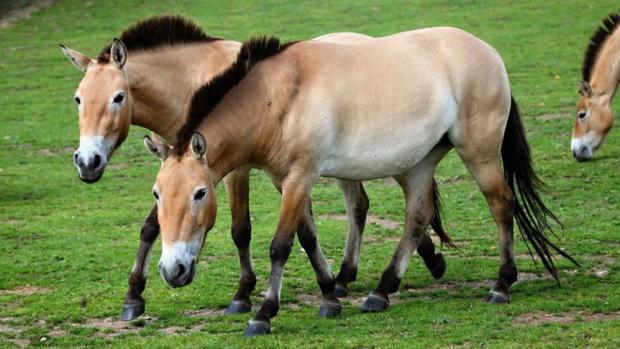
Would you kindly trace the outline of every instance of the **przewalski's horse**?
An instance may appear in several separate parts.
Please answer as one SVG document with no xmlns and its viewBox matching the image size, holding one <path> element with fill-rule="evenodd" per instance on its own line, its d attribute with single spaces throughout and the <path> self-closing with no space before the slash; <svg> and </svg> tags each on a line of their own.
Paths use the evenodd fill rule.
<svg viewBox="0 0 620 349">
<path fill-rule="evenodd" d="M 608 16 L 590 39 L 590 43 L 586 51 L 582 67 L 582 80 L 579 87 L 580 98 L 577 105 L 576 119 L 572 135 L 571 147 L 573 155 L 577 161 L 583 161 L 591 159 L 596 151 L 600 146 L 613 124 L 613 113 L 611 107 L 620 79 L 620 13 L 617 12 Z"/>
<path fill-rule="evenodd" d="M 441 27 L 418 30 L 346 45 L 314 41 L 302 41 L 283 45 L 276 39 L 257 39 L 244 43 L 236 62 L 223 73 L 194 93 L 187 122 L 180 131 L 174 148 L 157 152 L 163 163 L 153 187 L 162 234 L 162 274 L 172 282 L 178 277 L 183 282 L 188 276 L 188 268 L 196 258 L 216 217 L 216 186 L 231 170 L 250 162 L 269 172 L 282 193 L 279 222 L 270 248 L 271 272 L 264 302 L 246 330 L 246 336 L 269 333 L 271 319 L 278 313 L 284 265 L 291 251 L 294 235 L 308 204 L 308 195 L 319 176 L 325 176 L 356 181 L 393 176 L 402 187 L 406 199 L 405 228 L 404 234 L 376 289 L 367 297 L 362 310 L 379 311 L 388 308 L 389 294 L 397 290 L 411 256 L 433 216 L 433 181 L 436 165 L 451 148 L 455 149 L 479 185 L 499 230 L 499 277 L 486 299 L 490 303 L 509 302 L 509 288 L 518 278 L 513 250 L 513 217 L 517 221 L 524 239 L 536 252 L 554 278 L 558 279 L 551 249 L 574 262 L 572 258 L 547 239 L 546 233 L 555 217 L 544 205 L 538 193 L 541 183 L 534 172 L 529 148 L 516 104 L 512 98 L 506 70 L 498 53 L 486 43 L 459 29 Z M 336 315 L 341 304 L 335 294 L 335 281 L 322 255 L 313 230 L 298 229 L 298 236 L 312 263 L 323 295 L 321 314 Z"/>
<path fill-rule="evenodd" d="M 192 92 L 221 72 L 234 61 L 241 45 L 237 42 L 209 37 L 193 22 L 179 16 L 167 16 L 147 19 L 124 31 L 120 40 L 115 40 L 112 45 L 103 49 L 97 61 L 61 45 L 64 54 L 85 74 L 74 97 L 80 111 L 80 146 L 74 158 L 81 179 L 87 182 L 97 181 L 101 176 L 113 152 L 124 140 L 132 123 L 154 131 L 162 140 L 153 147 L 166 147 L 162 143 L 174 144 L 177 133 L 185 121 L 186 111 Z M 232 236 L 239 253 L 241 272 L 239 287 L 227 312 L 246 312 L 250 310 L 250 294 L 255 287 L 256 277 L 252 267 L 249 245 L 251 233 L 249 206 L 249 165 L 230 173 L 225 180 L 232 216 Z M 348 282 L 355 281 L 362 233 L 369 202 L 361 183 L 352 181 L 338 181 L 345 199 L 349 221 L 349 231 L 343 262 L 337 279 L 341 296 L 346 294 Z M 123 306 L 123 320 L 132 320 L 144 312 L 145 302 L 141 295 L 146 285 L 147 266 L 153 245 L 159 233 L 156 211 L 154 208 L 145 221 L 140 234 L 140 243 L 129 282 L 129 288 Z M 435 254 L 435 246 L 426 233 L 418 251 L 435 278 L 441 277 L 446 268 L 442 254 Z M 337 43 L 369 39 L 365 35 L 350 33 L 333 33 L 314 39 Z M 432 226 L 446 242 L 450 243 L 442 228 L 440 217 L 436 214 Z M 310 216 L 306 219 L 305 228 L 314 229 Z"/>
</svg>

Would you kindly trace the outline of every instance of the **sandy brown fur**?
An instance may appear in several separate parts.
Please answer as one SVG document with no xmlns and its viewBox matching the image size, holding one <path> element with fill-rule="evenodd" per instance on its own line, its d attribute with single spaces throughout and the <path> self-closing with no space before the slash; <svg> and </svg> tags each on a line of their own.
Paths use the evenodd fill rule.
<svg viewBox="0 0 620 349">
<path fill-rule="evenodd" d="M 188 116 L 185 123 L 178 133 L 177 137 L 177 141 L 174 147 L 176 154 L 180 156 L 186 149 L 189 141 L 194 131 L 209 114 L 220 102 L 229 91 L 243 80 L 247 74 L 258 63 L 281 52 L 291 44 L 282 44 L 278 38 L 272 37 L 257 37 L 244 42 L 235 62 L 229 68 L 201 87 L 193 94 L 190 105 Z"/>
</svg>

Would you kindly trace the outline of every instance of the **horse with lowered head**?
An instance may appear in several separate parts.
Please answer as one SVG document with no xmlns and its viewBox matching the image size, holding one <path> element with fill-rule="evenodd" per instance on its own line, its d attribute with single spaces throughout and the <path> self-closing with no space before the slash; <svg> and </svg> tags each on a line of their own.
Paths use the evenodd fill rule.
<svg viewBox="0 0 620 349">
<path fill-rule="evenodd" d="M 479 185 L 499 230 L 499 271 L 497 281 L 485 299 L 490 303 L 509 302 L 509 288 L 517 279 L 517 268 L 513 251 L 513 219 L 517 222 L 523 237 L 557 281 L 558 275 L 552 256 L 552 250 L 573 261 L 571 257 L 549 240 L 547 234 L 556 218 L 544 204 L 539 194 L 541 183 L 533 169 L 530 152 L 517 106 L 512 96 L 505 67 L 498 53 L 486 43 L 459 29 L 441 27 L 418 30 L 347 44 L 312 41 L 302 41 L 285 44 L 274 38 L 259 38 L 244 43 L 235 62 L 227 70 L 193 94 L 186 124 L 180 129 L 174 148 L 161 150 L 148 146 L 163 162 L 153 187 L 162 234 L 161 275 L 171 284 L 187 284 L 194 276 L 191 269 L 216 218 L 217 204 L 215 186 L 232 170 L 249 163 L 266 169 L 282 193 L 279 221 L 270 248 L 271 270 L 266 295 L 260 308 L 244 332 L 249 336 L 269 333 L 271 320 L 278 313 L 284 266 L 290 254 L 296 229 L 308 207 L 308 196 L 320 176 L 357 181 L 393 176 L 402 188 L 406 202 L 404 234 L 376 288 L 365 300 L 361 310 L 371 312 L 385 310 L 389 304 L 389 294 L 397 290 L 411 257 L 433 216 L 433 180 L 436 166 L 448 151 L 454 148 Z M 297 229 L 299 241 L 308 254 L 323 296 L 319 314 L 333 317 L 341 312 L 341 304 L 335 292 L 336 282 L 320 250 L 314 230 Z"/>
<path fill-rule="evenodd" d="M 577 161 L 584 161 L 589 160 L 594 156 L 594 152 L 600 147 L 607 134 L 612 128 L 614 119 L 611 107 L 620 79 L 620 12 L 615 12 L 604 19 L 601 25 L 592 36 L 584 57 L 582 68 L 582 79 L 578 89 L 580 96 L 577 106 L 577 112 L 572 135 L 571 146 L 573 155 Z"/>
</svg>

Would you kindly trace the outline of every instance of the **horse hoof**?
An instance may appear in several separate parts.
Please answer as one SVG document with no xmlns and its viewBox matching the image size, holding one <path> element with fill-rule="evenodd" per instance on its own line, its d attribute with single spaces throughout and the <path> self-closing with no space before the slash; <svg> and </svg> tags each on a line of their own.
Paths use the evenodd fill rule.
<svg viewBox="0 0 620 349">
<path fill-rule="evenodd" d="M 249 337 L 263 335 L 270 333 L 271 327 L 269 323 L 264 321 L 262 321 L 250 320 L 248 326 L 244 332 L 244 336 Z"/>
<path fill-rule="evenodd" d="M 510 297 L 506 294 L 502 292 L 491 290 L 487 296 L 485 298 L 486 303 L 491 304 L 500 304 L 509 303 L 510 301 Z"/>
<path fill-rule="evenodd" d="M 433 259 L 434 266 L 430 269 L 432 276 L 436 279 L 440 279 L 444 274 L 446 270 L 446 264 L 445 259 L 442 254 L 443 253 L 436 253 Z"/>
<path fill-rule="evenodd" d="M 335 287 L 335 296 L 339 298 L 343 298 L 348 296 L 349 295 L 349 291 L 346 286 L 340 284 L 336 284 Z"/>
<path fill-rule="evenodd" d="M 320 318 L 332 318 L 336 317 L 340 315 L 342 310 L 342 305 L 339 303 L 332 302 L 328 301 L 324 301 L 321 305 L 319 309 L 319 314 L 318 314 Z"/>
<path fill-rule="evenodd" d="M 247 313 L 251 311 L 251 304 L 245 301 L 239 300 L 233 300 L 225 311 L 224 314 L 229 315 L 236 314 L 240 314 Z"/>
<path fill-rule="evenodd" d="M 362 312 L 379 312 L 384 310 L 389 307 L 389 301 L 379 296 L 374 295 L 370 294 L 363 303 L 362 308 Z"/>
<path fill-rule="evenodd" d="M 122 321 L 131 321 L 136 319 L 145 312 L 145 302 L 139 302 L 141 303 L 129 304 L 123 304 L 122 307 Z"/>
</svg>

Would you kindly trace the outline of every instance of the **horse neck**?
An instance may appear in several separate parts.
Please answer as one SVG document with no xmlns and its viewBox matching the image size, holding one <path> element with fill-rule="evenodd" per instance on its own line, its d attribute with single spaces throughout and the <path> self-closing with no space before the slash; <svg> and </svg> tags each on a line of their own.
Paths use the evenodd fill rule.
<svg viewBox="0 0 620 349">
<path fill-rule="evenodd" d="M 608 97 L 608 102 L 611 103 L 620 81 L 620 25 L 606 41 L 595 63 L 590 82 L 595 91 L 603 94 Z"/>
<path fill-rule="evenodd" d="M 195 90 L 232 64 L 239 50 L 240 44 L 233 41 L 220 40 L 207 43 L 169 47 L 130 55 L 127 64 L 127 70 L 132 106 L 131 124 L 144 127 L 158 134 L 169 143 L 173 143 L 177 133 L 184 122 L 186 114 L 186 108 Z"/>
<path fill-rule="evenodd" d="M 281 64 L 277 61 L 252 71 L 248 77 L 231 90 L 202 123 L 198 130 L 205 136 L 207 143 L 207 159 L 216 183 L 233 170 L 244 165 L 250 164 L 268 169 L 272 173 L 277 174 L 281 169 L 273 167 L 277 152 L 281 149 L 282 131 L 286 118 L 286 114 L 294 100 L 298 82 L 294 69 L 278 69 L 274 72 L 274 68 Z"/>
</svg>

